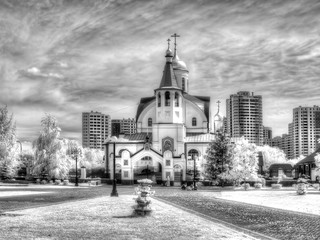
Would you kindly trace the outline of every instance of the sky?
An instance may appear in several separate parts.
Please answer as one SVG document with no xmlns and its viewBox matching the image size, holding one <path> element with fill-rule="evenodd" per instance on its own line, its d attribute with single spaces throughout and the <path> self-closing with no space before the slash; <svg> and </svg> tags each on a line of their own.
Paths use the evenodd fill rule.
<svg viewBox="0 0 320 240">
<path fill-rule="evenodd" d="M 272 128 L 274 137 L 288 132 L 288 123 L 292 122 L 292 111 L 294 107 L 319 105 L 320 99 L 320 1 L 316 0 L 229 0 L 132 0 L 113 1 L 91 0 L 82 1 L 78 0 L 0 0 L 0 107 L 7 105 L 16 122 L 18 139 L 22 141 L 32 141 L 39 135 L 41 118 L 47 113 L 55 115 L 62 130 L 61 136 L 81 141 L 81 112 L 97 111 L 110 115 L 113 119 L 134 117 L 141 97 L 153 96 L 154 90 L 159 87 L 165 62 L 166 41 L 174 32 L 182 36 L 176 40 L 179 57 L 186 63 L 189 72 L 189 95 L 211 96 L 211 115 L 217 112 L 217 100 L 221 101 L 221 113 L 225 116 L 225 103 L 227 98 L 239 91 L 249 91 L 262 96 L 264 125 Z"/>
</svg>

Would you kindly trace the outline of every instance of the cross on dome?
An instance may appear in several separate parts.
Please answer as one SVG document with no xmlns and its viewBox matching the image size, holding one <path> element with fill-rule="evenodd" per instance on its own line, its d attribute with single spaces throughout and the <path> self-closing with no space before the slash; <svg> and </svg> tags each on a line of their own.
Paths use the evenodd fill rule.
<svg viewBox="0 0 320 240">
<path fill-rule="evenodd" d="M 174 49 L 176 52 L 176 44 L 177 46 L 176 42 L 176 38 L 181 36 L 175 33 L 172 35 L 170 36 L 173 37 L 174 37 L 174 41 L 175 49 Z"/>
<path fill-rule="evenodd" d="M 221 103 L 219 99 L 216 103 L 218 104 L 218 111 L 219 113 L 220 103 Z"/>
</svg>

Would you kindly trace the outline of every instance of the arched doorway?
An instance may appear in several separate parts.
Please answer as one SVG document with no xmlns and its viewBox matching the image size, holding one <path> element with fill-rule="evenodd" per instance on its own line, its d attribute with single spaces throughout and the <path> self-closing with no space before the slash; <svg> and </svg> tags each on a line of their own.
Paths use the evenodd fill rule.
<svg viewBox="0 0 320 240">
<path fill-rule="evenodd" d="M 189 181 L 194 181 L 194 179 L 197 179 L 200 175 L 200 168 L 199 155 L 199 151 L 195 149 L 192 149 L 188 151 L 187 167 L 186 172 L 186 180 Z"/>
<path fill-rule="evenodd" d="M 137 184 L 137 180 L 146 178 L 150 179 L 155 183 L 161 183 L 162 175 L 162 166 L 159 162 L 152 159 L 152 157 L 147 155 L 147 156 L 142 157 L 140 160 L 136 161 L 133 167 L 134 184 Z"/>
</svg>

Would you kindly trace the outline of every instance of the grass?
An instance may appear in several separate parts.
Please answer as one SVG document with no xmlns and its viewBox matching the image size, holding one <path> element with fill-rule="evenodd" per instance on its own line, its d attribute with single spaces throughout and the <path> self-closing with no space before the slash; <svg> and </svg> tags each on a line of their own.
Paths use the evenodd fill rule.
<svg viewBox="0 0 320 240">
<path fill-rule="evenodd" d="M 7 198 L 0 198 L 1 204 L 7 201 L 8 205 L 13 204 L 5 210 L 3 209 L 0 219 L 0 239 L 120 239 L 228 239 L 253 239 L 253 238 L 192 214 L 187 213 L 184 211 L 156 200 L 152 202 L 153 211 L 151 215 L 146 217 L 134 216 L 132 207 L 135 203 L 133 199 L 134 195 L 131 189 L 121 191 L 120 197 L 110 197 L 111 187 L 77 188 L 57 188 L 33 189 L 33 191 L 52 192 L 50 193 L 20 196 L 11 196 L 11 199 Z M 16 206 L 21 206 L 27 203 L 31 204 L 26 208 L 19 210 L 9 211 Z M 45 199 L 38 202 L 34 201 L 35 197 Z M 25 189 L 29 193 L 30 189 Z M 74 196 L 73 200 L 69 199 Z"/>
</svg>

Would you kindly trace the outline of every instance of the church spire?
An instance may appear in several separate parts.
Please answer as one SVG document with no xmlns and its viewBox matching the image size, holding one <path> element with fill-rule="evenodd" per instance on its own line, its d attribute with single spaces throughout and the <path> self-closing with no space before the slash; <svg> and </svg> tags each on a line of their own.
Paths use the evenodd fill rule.
<svg viewBox="0 0 320 240">
<path fill-rule="evenodd" d="M 163 74 L 159 89 L 160 88 L 171 87 L 175 88 L 179 88 L 178 86 L 176 77 L 173 70 L 172 63 L 172 59 L 173 55 L 171 50 L 170 47 L 170 39 L 168 39 L 168 49 L 167 49 L 165 57 L 166 57 L 166 62 Z"/>
</svg>

